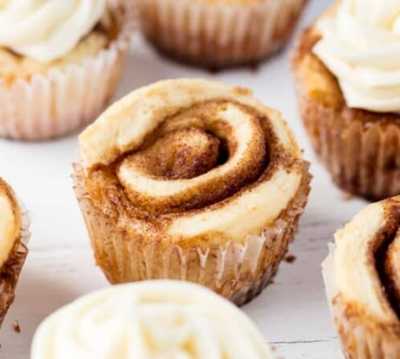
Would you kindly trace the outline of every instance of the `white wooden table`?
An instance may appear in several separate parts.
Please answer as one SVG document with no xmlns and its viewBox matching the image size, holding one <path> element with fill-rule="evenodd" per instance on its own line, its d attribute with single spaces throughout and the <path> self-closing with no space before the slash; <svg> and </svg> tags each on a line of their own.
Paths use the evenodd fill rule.
<svg viewBox="0 0 400 359">
<path fill-rule="evenodd" d="M 320 263 L 327 253 L 327 245 L 336 230 L 366 204 L 360 200 L 345 200 L 343 194 L 333 186 L 326 172 L 318 163 L 310 147 L 299 118 L 290 70 L 287 50 L 255 71 L 248 70 L 230 71 L 213 75 L 209 73 L 175 64 L 160 58 L 137 37 L 119 92 L 118 97 L 137 87 L 162 79 L 180 77 L 208 77 L 250 87 L 265 103 L 282 111 L 295 131 L 308 159 L 312 162 L 312 170 L 314 177 L 312 194 L 295 242 L 289 251 L 298 258 L 293 264 L 283 263 L 274 284 L 248 305 L 243 308 L 255 321 L 265 336 L 274 346 L 280 357 L 291 359 L 332 359 L 341 357 L 335 331 L 331 325 L 320 272 Z M 17 294 L 17 300 L 11 309 L 0 333 L 0 359 L 28 359 L 31 339 L 37 325 L 51 312 L 81 295 L 108 285 L 100 270 L 95 267 L 86 232 L 72 189 L 71 164 L 77 157 L 77 135 L 65 139 L 47 143 L 29 144 L 0 140 L 0 174 L 12 184 L 30 211 L 33 235 L 30 244 L 30 255 L 22 275 Z M 308 23 L 328 5 L 328 0 L 311 0 L 302 22 L 302 27 Z M 19 321 L 22 333 L 17 334 L 13 328 L 14 321 Z"/>
</svg>

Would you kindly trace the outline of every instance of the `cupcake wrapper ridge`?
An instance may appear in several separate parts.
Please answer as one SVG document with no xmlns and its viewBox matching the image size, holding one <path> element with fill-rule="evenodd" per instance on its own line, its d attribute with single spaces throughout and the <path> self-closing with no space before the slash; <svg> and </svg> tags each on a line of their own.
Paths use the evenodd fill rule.
<svg viewBox="0 0 400 359">
<path fill-rule="evenodd" d="M 347 118 L 345 113 L 339 113 L 332 108 L 326 107 L 311 98 L 299 88 L 300 108 L 305 127 L 315 150 L 330 173 L 335 183 L 345 191 L 372 200 L 378 200 L 400 194 L 400 171 L 398 167 L 400 160 L 400 127 L 397 123 L 375 122 L 366 123 L 356 118 Z"/>
<path fill-rule="evenodd" d="M 254 64 L 274 53 L 284 45 L 294 29 L 296 23 L 306 3 L 306 0 L 271 0 L 246 6 L 235 6 L 223 4 L 214 5 L 205 4 L 200 1 L 186 0 L 177 1 L 173 0 L 138 0 L 138 6 L 143 29 L 146 37 L 161 51 L 179 60 L 210 68 L 218 68 L 228 66 Z"/>
<path fill-rule="evenodd" d="M 259 294 L 270 281 L 277 271 L 280 262 L 285 254 L 297 228 L 298 221 L 306 203 L 309 190 L 309 177 L 305 176 L 302 186 L 286 211 L 259 236 L 250 237 L 239 243 L 231 241 L 222 245 L 199 246 L 186 248 L 183 244 L 163 243 L 148 241 L 144 242 L 139 240 L 125 230 L 121 230 L 110 224 L 110 220 L 103 211 L 95 207 L 83 188 L 80 165 L 76 165 L 74 174 L 75 190 L 89 233 L 97 262 L 111 283 L 116 283 L 156 279 L 174 279 L 192 281 L 208 287 L 239 305 L 243 305 Z"/>
<path fill-rule="evenodd" d="M 22 140 L 34 141 L 54 138 L 67 134 L 85 126 L 91 122 L 98 116 L 114 95 L 121 73 L 129 46 L 134 24 L 134 20 L 131 8 L 127 7 L 126 19 L 118 36 L 109 47 L 93 57 L 88 58 L 79 64 L 71 64 L 59 69 L 53 69 L 45 74 L 34 74 L 30 80 L 17 79 L 12 85 L 7 85 L 0 80 L 0 137 Z"/>
</svg>

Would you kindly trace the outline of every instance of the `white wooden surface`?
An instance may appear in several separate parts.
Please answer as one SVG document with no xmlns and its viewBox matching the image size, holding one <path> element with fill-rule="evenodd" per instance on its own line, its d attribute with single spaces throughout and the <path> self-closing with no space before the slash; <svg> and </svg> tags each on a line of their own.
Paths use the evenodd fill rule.
<svg viewBox="0 0 400 359">
<path fill-rule="evenodd" d="M 366 203 L 357 199 L 345 200 L 343 194 L 334 187 L 325 171 L 317 162 L 310 148 L 299 119 L 291 76 L 289 71 L 288 50 L 282 53 L 255 72 L 250 70 L 230 71 L 216 75 L 175 64 L 160 58 L 138 38 L 135 42 L 117 98 L 137 87 L 162 79 L 180 77 L 202 77 L 213 78 L 253 88 L 257 96 L 267 104 L 281 110 L 287 118 L 305 150 L 306 157 L 312 162 L 313 188 L 307 211 L 303 217 L 297 238 L 290 250 L 297 258 L 296 263 L 282 265 L 274 284 L 243 309 L 256 321 L 267 340 L 271 341 L 280 357 L 290 359 L 331 359 L 341 357 L 335 332 L 330 321 L 320 271 L 320 263 L 327 253 L 327 245 L 336 229 L 351 218 Z M 30 210 L 33 236 L 30 245 L 31 252 L 23 273 L 18 290 L 18 296 L 0 333 L 0 359 L 29 359 L 30 342 L 35 329 L 42 319 L 56 309 L 83 294 L 108 285 L 100 271 L 95 267 L 86 232 L 71 186 L 71 164 L 77 157 L 77 143 L 76 135 L 65 139 L 47 143 L 29 144 L 0 140 L 0 174 L 11 183 Z M 329 4 L 327 0 L 311 0 L 302 22 L 302 26 L 308 23 Z M 18 334 L 13 330 L 12 323 L 17 320 L 20 324 L 22 332 Z"/>
</svg>

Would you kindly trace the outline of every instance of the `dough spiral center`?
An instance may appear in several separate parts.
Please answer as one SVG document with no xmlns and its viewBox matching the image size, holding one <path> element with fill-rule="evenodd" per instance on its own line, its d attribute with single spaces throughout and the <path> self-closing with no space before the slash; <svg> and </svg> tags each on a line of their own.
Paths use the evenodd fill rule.
<svg viewBox="0 0 400 359">
<path fill-rule="evenodd" d="M 232 195 L 244 186 L 256 180 L 268 165 L 267 149 L 268 139 L 268 130 L 262 126 L 257 116 L 244 106 L 229 101 L 213 101 L 192 107 L 166 119 L 144 142 L 140 148 L 123 159 L 118 170 L 118 177 L 132 202 L 149 211 L 161 213 L 200 208 L 222 200 Z"/>
<path fill-rule="evenodd" d="M 264 106 L 252 96 L 249 90 L 208 81 L 183 79 L 163 81 L 135 91 L 111 107 L 91 126 L 80 137 L 81 153 L 86 174 L 87 187 L 102 211 L 123 225 L 127 224 L 123 218 L 129 216 L 128 228 L 138 234 L 138 238 L 147 238 L 150 232 L 153 240 L 162 240 L 166 237 L 177 242 L 192 240 L 206 242 L 211 238 L 223 241 L 242 241 L 250 236 L 257 236 L 277 219 L 308 180 L 307 165 L 301 158 L 301 153 L 280 113 Z"/>
</svg>

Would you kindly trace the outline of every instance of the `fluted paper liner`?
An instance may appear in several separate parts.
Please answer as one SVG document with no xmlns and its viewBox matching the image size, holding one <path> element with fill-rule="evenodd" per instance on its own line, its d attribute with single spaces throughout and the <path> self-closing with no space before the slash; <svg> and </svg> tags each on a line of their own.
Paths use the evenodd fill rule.
<svg viewBox="0 0 400 359">
<path fill-rule="evenodd" d="M 202 1 L 184 0 L 138 0 L 138 7 L 144 33 L 149 40 L 160 50 L 177 59 L 194 64 L 212 68 L 256 63 L 267 57 L 282 47 L 287 41 L 293 30 L 307 0 L 269 0 L 241 6 L 219 3 L 210 3 Z"/>
<path fill-rule="evenodd" d="M 340 91 L 335 79 L 325 66 L 311 54 L 312 48 L 318 39 L 313 27 L 304 32 L 294 53 L 293 64 L 301 116 L 314 149 L 323 163 L 329 171 L 334 182 L 344 191 L 373 200 L 379 200 L 400 194 L 400 123 L 397 115 L 391 114 L 377 114 L 372 112 L 352 109 L 347 106 L 341 94 L 329 89 L 325 93 L 325 87 L 334 86 Z"/>
<path fill-rule="evenodd" d="M 137 238 L 123 228 L 118 228 L 108 216 L 106 212 L 96 207 L 85 190 L 82 169 L 80 165 L 74 165 L 74 187 L 89 233 L 97 262 L 111 283 L 116 283 L 154 279 L 171 279 L 186 280 L 198 283 L 208 287 L 239 305 L 246 303 L 261 292 L 275 274 L 281 261 L 285 254 L 297 228 L 298 220 L 303 211 L 308 198 L 310 177 L 306 173 L 298 191 L 286 210 L 270 226 L 266 227 L 262 235 L 246 238 L 240 243 L 231 241 L 223 245 L 211 245 L 204 247 L 199 246 L 186 248 L 183 244 L 152 242 L 151 238 L 144 241 Z"/>
<path fill-rule="evenodd" d="M 66 65 L 62 68 L 52 69 L 46 74 L 34 74 L 30 80 L 18 79 L 10 85 L 0 81 L 0 137 L 23 140 L 43 140 L 61 136 L 83 127 L 94 120 L 105 107 L 113 96 L 120 78 L 134 25 L 131 7 L 126 7 L 126 12 L 123 16 L 120 32 L 116 39 L 105 49 L 93 57 L 89 57 L 80 63 Z"/>
<path fill-rule="evenodd" d="M 400 193 L 400 172 L 398 168 L 400 149 L 400 127 L 397 122 L 389 123 L 385 121 L 366 122 L 357 118 L 349 117 L 344 113 L 339 113 L 334 109 L 320 104 L 300 89 L 299 95 L 300 99 L 300 108 L 305 127 L 315 150 L 330 173 L 335 183 L 345 191 L 373 200 L 383 199 Z"/>
<path fill-rule="evenodd" d="M 30 233 L 29 229 L 30 223 L 28 213 L 20 203 L 20 207 L 22 214 L 22 225 L 20 237 L 10 255 L 8 260 L 0 269 L 0 327 L 9 309 L 15 298 L 15 292 L 19 278 L 19 277 L 28 254 L 28 249 L 27 245 L 30 238 Z"/>
<path fill-rule="evenodd" d="M 349 303 L 345 302 L 337 290 L 335 282 L 334 265 L 334 245 L 330 250 L 330 254 L 323 264 L 323 274 L 328 301 L 334 323 L 337 329 L 342 343 L 345 356 L 350 359 L 393 359 L 397 358 L 400 352 L 400 343 L 396 329 L 389 326 L 384 326 L 363 315 L 359 315 L 359 311 Z"/>
</svg>

